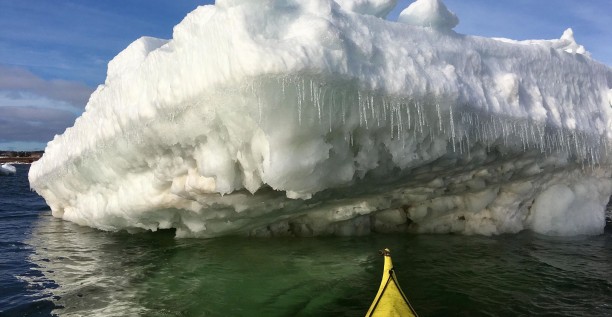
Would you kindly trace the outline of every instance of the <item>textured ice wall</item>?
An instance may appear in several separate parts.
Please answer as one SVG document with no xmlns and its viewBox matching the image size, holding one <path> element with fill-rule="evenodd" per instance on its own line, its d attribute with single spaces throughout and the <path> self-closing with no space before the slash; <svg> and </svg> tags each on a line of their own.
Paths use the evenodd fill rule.
<svg viewBox="0 0 612 317">
<path fill-rule="evenodd" d="M 110 62 L 107 81 L 93 93 L 83 115 L 63 134 L 49 143 L 42 159 L 32 165 L 29 176 L 32 188 L 45 198 L 56 217 L 106 230 L 176 228 L 179 236 L 216 236 L 230 234 L 277 235 L 362 234 L 372 231 L 452 232 L 492 234 L 530 229 L 549 234 L 597 233 L 603 231 L 605 206 L 612 190 L 609 167 L 612 71 L 608 67 L 556 44 L 558 40 L 521 43 L 455 34 L 451 29 L 386 21 L 380 18 L 394 1 L 361 1 L 379 9 L 362 11 L 367 6 L 326 0 L 292 1 L 223 1 L 196 9 L 175 27 L 172 40 L 138 39 Z M 446 7 L 426 5 L 440 1 L 419 0 L 420 14 L 445 19 L 454 17 Z"/>
</svg>

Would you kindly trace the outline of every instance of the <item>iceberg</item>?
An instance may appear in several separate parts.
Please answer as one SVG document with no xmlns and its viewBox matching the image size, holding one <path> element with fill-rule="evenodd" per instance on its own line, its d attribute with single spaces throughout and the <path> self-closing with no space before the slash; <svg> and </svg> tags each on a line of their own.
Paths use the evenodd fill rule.
<svg viewBox="0 0 612 317">
<path fill-rule="evenodd" d="M 133 231 L 175 228 L 177 237 L 360 235 L 375 232 L 459 233 L 492 235 L 530 230 L 549 235 L 599 234 L 604 230 L 606 205 L 612 192 L 610 148 L 612 133 L 612 68 L 593 60 L 568 30 L 559 40 L 516 41 L 464 35 L 452 31 L 460 19 L 439 0 L 418 0 L 402 12 L 397 22 L 384 19 L 397 2 L 393 0 L 285 0 L 217 0 L 215 4 L 198 7 L 175 26 L 170 40 L 141 37 L 110 61 L 106 81 L 92 94 L 84 112 L 69 129 L 49 142 L 42 158 L 33 164 L 29 173 L 30 186 L 45 199 L 55 217 L 108 231 Z"/>
<path fill-rule="evenodd" d="M 16 173 L 16 169 L 13 165 L 6 163 L 8 164 L 4 164 L 0 165 L 0 176 L 3 176 L 12 175 Z"/>
</svg>

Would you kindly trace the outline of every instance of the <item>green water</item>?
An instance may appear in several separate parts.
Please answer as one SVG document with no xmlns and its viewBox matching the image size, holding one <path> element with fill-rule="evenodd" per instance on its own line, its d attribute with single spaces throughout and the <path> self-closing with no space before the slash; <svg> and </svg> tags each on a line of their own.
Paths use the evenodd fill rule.
<svg viewBox="0 0 612 317">
<path fill-rule="evenodd" d="M 248 238 L 194 239 L 175 239 L 172 232 L 130 234 L 126 233 L 107 233 L 58 220 L 48 216 L 40 216 L 27 243 L 34 249 L 29 258 L 42 274 L 26 279 L 56 305 L 53 313 L 66 316 L 364 316 L 377 290 L 384 260 L 376 252 L 383 247 L 390 247 L 401 286 L 421 316 L 523 316 L 544 315 L 559 316 L 612 315 L 612 232 L 593 237 L 555 238 L 526 233 L 493 237 L 446 235 L 373 235 L 362 237 L 352 237 L 260 239 Z"/>
</svg>

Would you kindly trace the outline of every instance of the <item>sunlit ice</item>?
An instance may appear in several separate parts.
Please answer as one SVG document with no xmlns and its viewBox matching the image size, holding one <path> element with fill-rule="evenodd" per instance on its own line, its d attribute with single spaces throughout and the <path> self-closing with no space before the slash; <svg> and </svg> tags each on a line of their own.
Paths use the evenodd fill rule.
<svg viewBox="0 0 612 317">
<path fill-rule="evenodd" d="M 109 63 L 107 81 L 93 93 L 83 115 L 61 135 L 49 143 L 42 159 L 33 165 L 29 175 L 31 186 L 48 202 L 54 216 L 104 230 L 155 230 L 174 227 L 179 237 L 237 235 L 274 236 L 359 235 L 371 232 L 450 232 L 491 235 L 528 229 L 551 235 L 599 234 L 605 226 L 604 209 L 612 191 L 609 168 L 612 70 L 592 59 L 567 30 L 560 39 L 529 41 L 485 38 L 454 33 L 459 19 L 438 0 L 420 0 L 404 10 L 397 21 L 384 20 L 395 1 L 308 1 L 217 1 L 216 5 L 198 7 L 176 26 L 171 40 L 144 37 L 135 41 Z"/>
</svg>

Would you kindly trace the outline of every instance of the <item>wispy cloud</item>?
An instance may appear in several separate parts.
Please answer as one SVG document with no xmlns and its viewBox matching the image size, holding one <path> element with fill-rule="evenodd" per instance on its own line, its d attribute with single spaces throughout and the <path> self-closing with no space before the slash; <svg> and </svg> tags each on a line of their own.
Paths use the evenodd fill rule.
<svg viewBox="0 0 612 317">
<path fill-rule="evenodd" d="M 10 66 L 0 65 L 0 144 L 17 144 L 14 142 L 25 142 L 29 144 L 44 144 L 73 124 L 75 120 L 82 112 L 93 89 L 80 83 L 64 80 L 51 79 L 47 80 L 35 75 L 26 69 Z"/>
<path fill-rule="evenodd" d="M 47 142 L 73 124 L 76 117 L 81 114 L 94 86 L 104 82 L 108 62 L 131 42 L 144 35 L 165 38 L 171 37 L 173 27 L 189 12 L 199 5 L 212 2 L 212 0 L 184 0 L 178 1 L 156 0 L 111 0 L 86 2 L 79 0 L 32 0 L 24 1 L 0 0 L 0 149 L 23 149 L 42 148 Z"/>
<path fill-rule="evenodd" d="M 61 134 L 66 128 L 72 124 L 78 115 L 70 111 L 60 108 L 48 107 L 28 106 L 24 107 L 20 106 L 0 106 L 0 143 L 17 141 L 24 142 L 32 142 L 45 143 L 53 139 L 56 134 Z"/>
<path fill-rule="evenodd" d="M 85 105 L 93 89 L 81 83 L 58 79 L 46 80 L 39 77 L 27 70 L 22 68 L 11 66 L 0 65 L 0 92 L 25 92 L 42 97 L 48 98 L 52 100 L 64 101 L 77 108 L 84 108 Z"/>
</svg>

